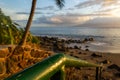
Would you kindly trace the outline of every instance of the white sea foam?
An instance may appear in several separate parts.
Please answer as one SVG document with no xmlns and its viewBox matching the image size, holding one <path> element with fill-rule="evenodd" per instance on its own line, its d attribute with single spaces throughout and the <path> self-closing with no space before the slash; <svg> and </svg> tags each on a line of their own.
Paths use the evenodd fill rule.
<svg viewBox="0 0 120 80">
<path fill-rule="evenodd" d="M 102 46 L 108 44 L 104 42 L 92 42 L 89 44 L 97 46 Z"/>
</svg>

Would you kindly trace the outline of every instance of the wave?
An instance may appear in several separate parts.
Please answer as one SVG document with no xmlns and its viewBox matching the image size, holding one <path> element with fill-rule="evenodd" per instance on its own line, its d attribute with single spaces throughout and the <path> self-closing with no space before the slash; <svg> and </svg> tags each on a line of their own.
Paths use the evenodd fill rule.
<svg viewBox="0 0 120 80">
<path fill-rule="evenodd" d="M 102 46 L 108 44 L 104 42 L 92 42 L 89 44 L 96 46 Z"/>
</svg>

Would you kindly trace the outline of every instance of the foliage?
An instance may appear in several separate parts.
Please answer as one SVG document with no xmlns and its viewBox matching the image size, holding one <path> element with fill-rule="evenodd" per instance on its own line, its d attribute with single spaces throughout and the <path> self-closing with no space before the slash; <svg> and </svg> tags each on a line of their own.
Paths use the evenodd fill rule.
<svg viewBox="0 0 120 80">
<path fill-rule="evenodd" d="M 16 26 L 20 26 L 18 24 L 12 21 L 10 17 L 5 15 L 0 8 L 0 44 L 18 44 L 19 42 L 22 38 L 22 37 L 24 30 L 23 28 L 19 28 Z M 29 35 L 27 39 L 28 42 L 33 42 L 33 40 L 36 44 L 37 43 L 39 42 L 35 42 L 34 39 L 36 37 L 33 37 L 29 32 Z"/>
</svg>

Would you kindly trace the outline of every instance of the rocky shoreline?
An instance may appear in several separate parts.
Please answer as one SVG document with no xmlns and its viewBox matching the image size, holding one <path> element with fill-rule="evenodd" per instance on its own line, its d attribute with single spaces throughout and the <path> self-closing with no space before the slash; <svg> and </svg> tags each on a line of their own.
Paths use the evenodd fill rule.
<svg viewBox="0 0 120 80">
<path fill-rule="evenodd" d="M 14 47 L 10 47 L 0 50 L 0 79 L 2 80 L 6 77 L 24 69 L 42 60 L 47 57 L 52 55 L 56 53 L 64 53 L 86 61 L 95 63 L 99 64 L 103 64 L 102 76 L 102 80 L 120 80 L 120 61 L 119 63 L 120 54 L 103 53 L 99 52 L 94 52 L 89 50 L 87 45 L 85 50 L 80 49 L 82 48 L 77 46 L 71 47 L 67 46 L 68 44 L 75 43 L 81 43 L 83 44 L 89 41 L 94 41 L 94 39 L 92 38 L 87 38 L 83 40 L 74 40 L 70 39 L 68 40 L 62 39 L 60 39 L 56 37 L 38 37 L 40 41 L 40 45 L 30 44 L 23 46 L 16 51 L 12 56 L 8 57 L 9 53 L 10 55 Z M 95 68 L 89 68 L 91 67 L 86 68 L 82 67 L 78 68 L 72 67 L 68 67 L 70 68 L 66 68 L 66 80 L 95 80 Z"/>
<path fill-rule="evenodd" d="M 44 47 L 55 52 L 56 53 L 63 53 L 73 56 L 77 58 L 98 64 L 103 64 L 102 79 L 103 80 L 120 80 L 120 61 L 119 63 L 120 54 L 110 53 L 106 53 L 90 51 L 88 48 L 90 47 L 88 46 L 87 45 L 85 50 L 82 50 L 80 46 L 79 47 L 76 45 L 73 47 L 66 46 L 72 43 L 81 44 L 79 43 L 83 44 L 87 42 L 94 41 L 94 39 L 92 38 L 86 38 L 82 40 L 77 40 L 67 39 L 69 40 L 64 39 L 60 39 L 56 37 L 57 38 L 49 37 L 39 37 L 42 46 L 40 47 Z M 69 68 L 65 69 L 67 70 L 67 79 L 65 80 L 95 80 L 95 68 Z"/>
</svg>

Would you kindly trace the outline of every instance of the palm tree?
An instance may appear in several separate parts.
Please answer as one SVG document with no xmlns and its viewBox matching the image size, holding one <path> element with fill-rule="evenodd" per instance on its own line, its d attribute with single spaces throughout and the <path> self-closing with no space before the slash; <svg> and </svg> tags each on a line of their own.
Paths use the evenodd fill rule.
<svg viewBox="0 0 120 80">
<path fill-rule="evenodd" d="M 26 26 L 25 31 L 23 35 L 22 39 L 19 44 L 20 45 L 25 45 L 26 44 L 26 40 L 29 32 L 30 27 L 32 23 L 32 21 L 34 14 L 36 6 L 36 4 L 37 0 L 32 0 L 31 12 L 30 13 L 28 21 Z M 64 5 L 64 0 L 55 0 L 57 6 L 61 9 Z"/>
<path fill-rule="evenodd" d="M 19 26 L 15 23 L 13 22 L 12 21 L 10 17 L 5 15 L 2 11 L 0 7 L 0 44 L 12 44 L 16 43 L 17 39 L 16 41 L 15 36 L 19 41 L 20 37 L 19 39 L 20 36 L 17 36 L 20 34 L 20 30 L 15 26 Z M 15 33 L 17 34 L 14 34 Z"/>
</svg>

